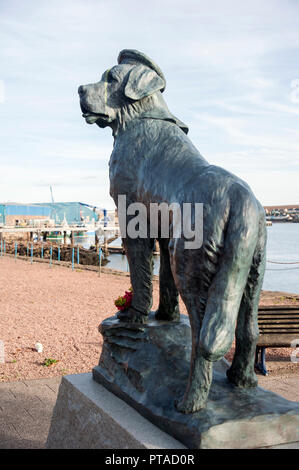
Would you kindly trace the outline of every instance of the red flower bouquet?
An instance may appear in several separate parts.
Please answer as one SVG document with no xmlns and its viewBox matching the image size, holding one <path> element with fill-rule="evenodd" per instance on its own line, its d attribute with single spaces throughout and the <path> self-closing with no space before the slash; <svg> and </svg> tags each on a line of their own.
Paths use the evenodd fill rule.
<svg viewBox="0 0 299 470">
<path fill-rule="evenodd" d="M 125 292 L 124 296 L 120 296 L 116 299 L 114 303 L 118 310 L 124 311 L 125 310 L 131 305 L 133 294 L 132 288 L 130 288 L 129 291 L 125 291 Z"/>
</svg>

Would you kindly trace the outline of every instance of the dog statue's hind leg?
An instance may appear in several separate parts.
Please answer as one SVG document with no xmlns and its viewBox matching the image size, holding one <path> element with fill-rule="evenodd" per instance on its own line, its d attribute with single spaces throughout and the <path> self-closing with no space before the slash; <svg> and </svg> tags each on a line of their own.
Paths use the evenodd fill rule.
<svg viewBox="0 0 299 470">
<path fill-rule="evenodd" d="M 182 398 L 175 403 L 177 410 L 183 413 L 190 413 L 198 411 L 205 406 L 208 396 L 212 379 L 212 363 L 204 358 L 199 347 L 199 338 L 201 326 L 201 320 L 198 315 L 199 302 L 196 306 L 197 302 L 193 303 L 190 298 L 184 302 L 188 310 L 190 321 L 192 338 L 192 344 L 191 361 L 188 382 L 185 392 Z"/>
<path fill-rule="evenodd" d="M 217 270 L 213 278 L 209 289 L 203 318 L 201 323 L 200 303 L 197 304 L 196 298 L 196 278 L 189 280 L 188 285 L 184 286 L 181 294 L 188 310 L 192 332 L 192 352 L 189 379 L 186 391 L 182 399 L 177 405 L 177 409 L 185 414 L 199 410 L 204 406 L 207 399 L 212 378 L 212 362 L 219 360 L 227 353 L 231 346 L 234 338 L 237 319 L 242 297 L 245 289 L 258 236 L 258 209 L 250 204 L 246 208 L 240 207 L 243 212 L 243 224 L 239 223 L 240 217 L 238 211 L 231 217 L 227 231 L 224 251 L 219 259 Z M 176 263 L 175 269 L 179 273 L 183 268 Z M 185 273 L 175 277 L 183 279 L 187 277 Z"/>
<path fill-rule="evenodd" d="M 192 343 L 191 356 L 189 375 L 187 386 L 184 395 L 181 399 L 176 401 L 176 409 L 184 413 L 189 413 L 197 411 L 205 406 L 209 391 L 212 378 L 212 363 L 206 360 L 201 353 L 199 346 L 199 337 L 204 313 L 201 295 L 199 294 L 200 276 L 199 269 L 195 270 L 193 265 L 195 257 L 193 250 L 184 250 L 184 240 L 180 239 L 175 242 L 172 240 L 169 245 L 170 249 L 170 258 L 174 281 L 177 288 L 187 309 L 189 317 L 191 329 L 191 339 Z"/>
<path fill-rule="evenodd" d="M 205 358 L 213 362 L 221 359 L 229 350 L 234 339 L 238 315 L 241 302 L 246 285 L 250 270 L 254 252 L 257 241 L 257 236 L 254 222 L 250 221 L 237 231 L 232 232 L 227 235 L 226 240 L 225 251 L 220 260 L 218 270 L 213 279 L 210 289 L 200 336 L 200 343 L 202 352 Z M 235 225 L 233 220 L 230 224 Z M 258 219 L 255 224 L 258 226 Z M 243 236 L 246 232 L 247 236 Z M 237 221 L 237 226 L 240 226 Z M 250 229 L 248 224 L 251 224 Z"/>
<path fill-rule="evenodd" d="M 258 337 L 258 309 L 260 294 L 262 287 L 266 261 L 266 243 L 267 235 L 264 211 L 261 207 L 261 214 L 259 226 L 259 239 L 255 251 L 249 275 L 243 296 L 238 316 L 236 332 L 236 347 L 234 356 L 231 367 L 227 371 L 227 376 L 229 381 L 240 387 L 252 387 L 256 386 L 258 382 L 254 370 L 254 364 L 256 345 Z"/>
</svg>

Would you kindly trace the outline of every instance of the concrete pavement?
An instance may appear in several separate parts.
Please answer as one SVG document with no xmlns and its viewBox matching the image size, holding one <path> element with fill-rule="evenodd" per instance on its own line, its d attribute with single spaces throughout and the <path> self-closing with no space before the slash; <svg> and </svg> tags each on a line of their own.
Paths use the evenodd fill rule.
<svg viewBox="0 0 299 470">
<path fill-rule="evenodd" d="M 0 449 L 36 449 L 45 448 L 45 444 L 49 430 L 51 418 L 56 399 L 61 377 L 15 382 L 0 383 Z"/>
<path fill-rule="evenodd" d="M 0 449 L 40 449 L 44 448 L 48 434 L 53 410 L 56 400 L 61 377 L 46 379 L 40 379 L 25 381 L 0 383 Z M 294 373 L 289 375 L 268 376 L 264 377 L 259 375 L 259 385 L 265 389 L 270 390 L 292 401 L 299 401 L 299 375 Z"/>
</svg>

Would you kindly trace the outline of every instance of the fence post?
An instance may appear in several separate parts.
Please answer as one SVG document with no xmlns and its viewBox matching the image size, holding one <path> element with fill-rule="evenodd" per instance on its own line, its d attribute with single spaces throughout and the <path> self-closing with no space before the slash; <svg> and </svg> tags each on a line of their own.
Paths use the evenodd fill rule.
<svg viewBox="0 0 299 470">
<path fill-rule="evenodd" d="M 79 266 L 79 244 L 77 247 L 77 263 Z"/>
<path fill-rule="evenodd" d="M 4 240 L 4 255 L 6 251 L 5 239 Z"/>
<path fill-rule="evenodd" d="M 102 254 L 102 250 L 100 246 L 99 251 L 99 276 L 101 273 L 101 266 Z"/>
<path fill-rule="evenodd" d="M 74 247 L 72 247 L 72 270 L 74 270 Z"/>
<path fill-rule="evenodd" d="M 31 245 L 31 265 L 33 262 L 33 242 Z"/>
<path fill-rule="evenodd" d="M 60 245 L 58 245 L 58 261 L 60 261 Z"/>
<path fill-rule="evenodd" d="M 50 267 L 52 267 L 52 256 L 53 250 L 52 245 L 51 243 L 50 250 Z"/>
<path fill-rule="evenodd" d="M 17 257 L 17 245 L 18 245 L 16 241 L 15 243 L 15 260 Z"/>
<path fill-rule="evenodd" d="M 41 257 L 43 260 L 43 242 L 41 245 Z"/>
<path fill-rule="evenodd" d="M 1 240 L 1 258 L 2 256 L 3 244 L 2 237 Z"/>
</svg>

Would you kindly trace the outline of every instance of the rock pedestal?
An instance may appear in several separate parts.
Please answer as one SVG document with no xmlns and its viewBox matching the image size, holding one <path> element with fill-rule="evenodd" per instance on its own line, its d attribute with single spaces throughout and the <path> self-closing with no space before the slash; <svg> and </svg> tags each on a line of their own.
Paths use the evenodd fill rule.
<svg viewBox="0 0 299 470">
<path fill-rule="evenodd" d="M 191 333 L 188 316 L 182 315 L 179 322 L 170 322 L 156 321 L 152 312 L 148 324 L 133 324 L 121 322 L 114 316 L 103 321 L 99 328 L 104 340 L 102 352 L 99 363 L 93 370 L 94 379 L 134 408 L 142 415 L 161 429 L 191 449 L 204 448 L 255 448 L 279 445 L 299 441 L 299 404 L 287 400 L 278 395 L 258 387 L 253 389 L 240 389 L 229 383 L 225 374 L 227 364 L 224 360 L 214 364 L 213 379 L 206 407 L 198 412 L 186 415 L 178 412 L 174 404 L 176 399 L 183 395 L 187 384 L 191 350 Z"/>
</svg>

